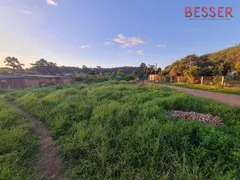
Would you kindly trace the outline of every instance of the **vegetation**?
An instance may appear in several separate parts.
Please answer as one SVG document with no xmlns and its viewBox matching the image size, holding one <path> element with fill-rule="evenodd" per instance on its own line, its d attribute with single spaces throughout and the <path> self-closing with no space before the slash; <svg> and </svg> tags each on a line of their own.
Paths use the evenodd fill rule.
<svg viewBox="0 0 240 180">
<path fill-rule="evenodd" d="M 39 60 L 34 63 L 31 63 L 31 68 L 22 69 L 22 66 L 16 58 L 7 57 L 8 63 L 6 66 L 13 66 L 13 72 L 23 72 L 27 74 L 34 74 L 53 75 L 57 75 L 74 76 L 77 81 L 90 82 L 102 82 L 108 80 L 125 80 L 127 81 L 135 79 L 142 80 L 146 80 L 150 74 L 158 74 L 161 72 L 161 68 L 156 69 L 154 65 L 147 65 L 141 62 L 140 67 L 132 67 L 124 66 L 126 67 L 103 68 L 99 66 L 95 68 L 89 68 L 83 64 L 82 68 L 76 67 L 57 66 L 57 63 L 49 62 L 43 58 Z M 9 74 L 9 69 L 4 68 L 0 68 L 0 74 Z"/>
<path fill-rule="evenodd" d="M 16 99 L 19 105 L 35 116 L 44 121 L 59 144 L 60 155 L 63 157 L 65 173 L 68 179 L 187 179 L 239 179 L 240 155 L 240 109 L 231 107 L 212 101 L 189 96 L 183 93 L 166 88 L 152 87 L 139 87 L 122 82 L 108 81 L 109 82 L 85 85 L 87 84 L 62 85 L 46 88 L 12 92 L 6 95 L 6 98 Z M 217 128 L 209 125 L 203 125 L 196 121 L 188 121 L 172 119 L 166 114 L 166 110 L 179 110 L 209 113 L 219 116 L 225 125 Z"/>
<path fill-rule="evenodd" d="M 0 66 L 0 74 L 10 74 L 11 73 L 11 69 L 9 68 L 1 68 Z"/>
<path fill-rule="evenodd" d="M 0 180 L 35 179 L 39 179 L 38 174 L 38 169 L 36 169 L 36 165 L 38 157 L 37 157 L 39 150 L 39 142 L 38 138 L 34 136 L 31 132 L 31 127 L 26 121 L 23 116 L 11 109 L 4 100 L 2 95 L 0 95 Z"/>
<path fill-rule="evenodd" d="M 41 59 L 37 61 L 36 62 L 31 64 L 32 67 L 30 69 L 31 71 L 35 71 L 38 74 L 49 74 L 56 75 L 58 71 L 58 68 L 56 63 L 46 61 L 45 59 Z"/>
<path fill-rule="evenodd" d="M 114 73 L 104 73 L 94 74 L 92 75 L 80 73 L 75 74 L 75 79 L 76 81 L 80 81 L 84 83 L 97 83 L 112 80 L 123 80 L 127 81 L 134 80 L 134 77 L 131 75 L 126 74 L 123 70 L 119 70 L 116 74 Z"/>
<path fill-rule="evenodd" d="M 188 70 L 192 67 L 190 66 L 195 66 L 199 67 L 199 71 L 198 75 L 202 76 L 225 75 L 230 71 L 234 70 L 235 69 L 239 70 L 240 56 L 240 47 L 239 45 L 229 48 L 213 53 L 207 54 L 200 56 L 194 55 L 196 54 L 186 56 L 180 60 L 178 60 L 171 64 L 170 66 L 166 67 L 162 74 L 168 74 L 172 76 L 183 75 L 185 71 L 190 71 Z"/>
<path fill-rule="evenodd" d="M 135 75 L 133 76 L 139 79 L 140 80 L 145 80 L 149 78 L 147 77 L 151 74 L 159 74 L 161 72 L 161 68 L 157 68 L 156 70 L 156 66 L 152 65 L 148 65 L 148 67 L 145 63 L 141 63 L 139 68 L 135 71 L 134 70 L 132 74 Z"/>
<path fill-rule="evenodd" d="M 21 67 L 25 65 L 23 64 L 21 64 L 17 58 L 13 57 L 6 57 L 4 63 L 11 68 L 12 73 L 19 72 L 20 72 L 24 69 Z"/>
<path fill-rule="evenodd" d="M 237 64 L 236 62 L 235 68 L 238 74 L 240 74 L 240 60 Z"/>
<path fill-rule="evenodd" d="M 192 83 L 193 81 L 194 83 L 194 77 L 198 76 L 199 74 L 200 68 L 197 66 L 191 66 L 189 69 L 184 71 L 184 75 L 188 78 L 188 82 Z"/>
</svg>

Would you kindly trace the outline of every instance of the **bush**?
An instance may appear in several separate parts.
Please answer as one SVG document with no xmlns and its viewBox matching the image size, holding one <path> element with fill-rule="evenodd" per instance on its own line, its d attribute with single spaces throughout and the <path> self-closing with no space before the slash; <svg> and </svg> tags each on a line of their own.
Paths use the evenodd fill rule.
<svg viewBox="0 0 240 180">
<path fill-rule="evenodd" d="M 222 76 L 214 76 L 213 80 L 213 84 L 216 85 L 221 85 L 222 80 Z"/>
</svg>

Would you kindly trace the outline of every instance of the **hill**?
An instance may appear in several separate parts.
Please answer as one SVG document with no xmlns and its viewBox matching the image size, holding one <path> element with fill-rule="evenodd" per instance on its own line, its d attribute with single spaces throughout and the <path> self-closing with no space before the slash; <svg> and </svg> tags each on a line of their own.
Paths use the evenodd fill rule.
<svg viewBox="0 0 240 180">
<path fill-rule="evenodd" d="M 172 76 L 175 76 L 180 74 L 184 74 L 190 67 L 195 66 L 199 69 L 198 74 L 199 75 L 207 76 L 216 75 L 226 75 L 229 71 L 233 71 L 237 69 L 237 64 L 239 64 L 240 62 L 240 45 L 236 46 L 225 49 L 212 53 L 207 54 L 200 56 L 194 55 L 196 54 L 189 55 L 181 59 L 176 61 L 170 65 L 166 67 L 164 71 L 163 70 L 163 74 L 168 74 Z"/>
</svg>

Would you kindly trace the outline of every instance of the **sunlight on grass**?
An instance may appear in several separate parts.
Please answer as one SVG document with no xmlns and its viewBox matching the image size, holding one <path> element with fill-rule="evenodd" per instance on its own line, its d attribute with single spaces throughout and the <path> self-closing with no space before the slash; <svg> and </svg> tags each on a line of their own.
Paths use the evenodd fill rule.
<svg viewBox="0 0 240 180">
<path fill-rule="evenodd" d="M 59 145 L 59 150 L 64 162 L 65 173 L 68 179 L 224 179 L 236 179 L 239 166 L 240 122 L 240 109 L 231 107 L 212 101 L 189 96 L 183 93 L 166 88 L 152 87 L 139 87 L 124 83 L 112 82 L 106 82 L 95 84 L 75 84 L 70 86 L 52 87 L 8 94 L 7 97 L 16 97 L 19 105 L 32 114 L 43 120 L 52 132 Z M 207 113 L 219 116 L 226 126 L 215 128 L 209 125 L 203 125 L 196 121 L 177 121 L 167 116 L 167 110 L 180 110 Z"/>
</svg>

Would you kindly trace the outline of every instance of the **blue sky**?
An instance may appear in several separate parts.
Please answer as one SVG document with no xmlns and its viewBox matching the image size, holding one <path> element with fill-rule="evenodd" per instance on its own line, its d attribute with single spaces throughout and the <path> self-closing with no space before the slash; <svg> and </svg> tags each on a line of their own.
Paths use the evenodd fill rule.
<svg viewBox="0 0 240 180">
<path fill-rule="evenodd" d="M 28 67 L 30 63 L 43 58 L 49 61 L 55 62 L 59 65 L 74 66 L 80 66 L 85 65 L 93 67 L 97 66 L 108 67 L 129 65 L 130 66 L 137 66 L 142 62 L 149 64 L 154 64 L 157 62 L 159 66 L 164 67 L 176 60 L 193 53 L 198 55 L 219 50 L 240 43 L 240 1 L 235 0 L 147 0 L 0 0 L 0 66 L 3 66 L 3 61 L 6 56 L 15 56 Z M 229 6 L 233 8 L 233 19 L 220 21 L 218 20 L 213 21 L 207 20 L 203 21 L 186 19 L 184 15 L 184 8 L 187 6 L 204 6 L 208 7 Z"/>
</svg>

